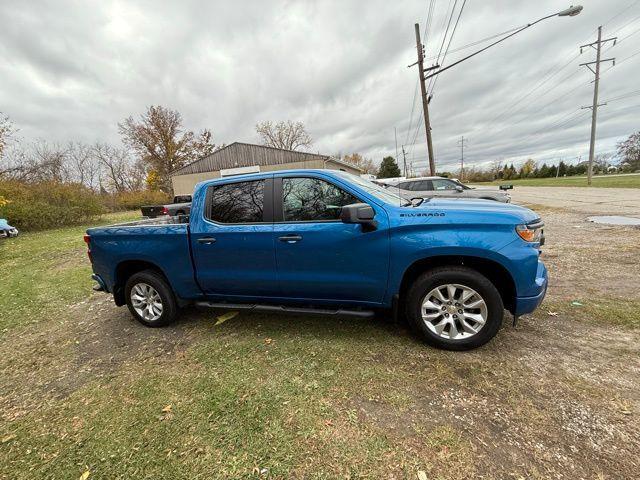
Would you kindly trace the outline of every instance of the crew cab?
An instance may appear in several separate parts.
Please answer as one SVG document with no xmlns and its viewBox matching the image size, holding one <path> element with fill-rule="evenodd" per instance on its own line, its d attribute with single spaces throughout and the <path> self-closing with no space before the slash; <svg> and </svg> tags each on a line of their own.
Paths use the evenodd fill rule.
<svg viewBox="0 0 640 480">
<path fill-rule="evenodd" d="M 150 327 L 163 326 L 175 320 L 180 308 L 189 305 L 367 316 L 381 310 L 406 319 L 418 335 L 436 347 L 459 350 L 477 347 L 489 341 L 498 331 L 506 309 L 516 317 L 533 311 L 541 302 L 547 289 L 547 272 L 539 257 L 543 240 L 542 221 L 533 211 L 519 206 L 492 201 L 435 198 L 413 203 L 374 183 L 342 171 L 320 170 L 290 170 L 230 177 L 202 182 L 195 187 L 190 217 L 173 217 L 92 228 L 85 234 L 97 289 L 113 294 L 116 305 L 127 305 L 134 318 Z"/>
</svg>

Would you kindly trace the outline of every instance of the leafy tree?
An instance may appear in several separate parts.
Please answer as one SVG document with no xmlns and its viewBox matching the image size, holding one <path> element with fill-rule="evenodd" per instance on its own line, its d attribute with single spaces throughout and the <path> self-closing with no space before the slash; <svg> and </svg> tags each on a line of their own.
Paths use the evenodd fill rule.
<svg viewBox="0 0 640 480">
<path fill-rule="evenodd" d="M 534 160 L 532 159 L 528 159 L 521 167 L 519 172 L 520 178 L 525 178 L 531 176 L 534 171 L 536 168 L 536 164 Z"/>
<path fill-rule="evenodd" d="M 212 133 L 206 129 L 196 135 L 193 131 L 184 131 L 182 123 L 182 118 L 179 112 L 160 106 L 150 106 L 137 122 L 132 116 L 118 124 L 124 143 L 133 149 L 138 155 L 140 159 L 148 168 L 156 171 L 159 178 L 159 188 L 166 193 L 171 192 L 170 172 L 213 152 L 216 148 L 212 141 Z"/>
<path fill-rule="evenodd" d="M 354 154 L 344 156 L 343 161 L 347 162 L 357 166 L 362 169 L 364 173 L 371 174 L 376 174 L 377 170 L 376 166 L 370 158 L 366 158 L 358 153 L 352 153 Z"/>
<path fill-rule="evenodd" d="M 564 161 L 560 161 L 559 165 L 558 166 L 557 175 L 561 177 L 567 175 L 567 166 Z"/>
<path fill-rule="evenodd" d="M 621 167 L 627 171 L 633 171 L 640 170 L 640 131 L 638 131 L 629 136 L 626 140 L 618 143 L 617 148 L 618 155 L 622 158 Z"/>
<path fill-rule="evenodd" d="M 389 156 L 383 158 L 379 170 L 377 174 L 377 178 L 392 178 L 401 176 L 401 172 L 394 158 Z"/>
<path fill-rule="evenodd" d="M 270 121 L 264 121 L 257 124 L 255 128 L 263 145 L 276 148 L 288 150 L 297 150 L 303 147 L 308 148 L 312 146 L 313 142 L 312 138 L 307 132 L 302 122 L 293 122 L 289 120 L 285 122 L 281 121 L 275 124 Z"/>
</svg>

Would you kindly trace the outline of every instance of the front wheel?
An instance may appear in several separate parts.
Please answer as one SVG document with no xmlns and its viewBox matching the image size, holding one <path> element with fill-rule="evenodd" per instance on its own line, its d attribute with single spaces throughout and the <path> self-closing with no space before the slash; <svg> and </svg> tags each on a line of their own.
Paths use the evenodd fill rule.
<svg viewBox="0 0 640 480">
<path fill-rule="evenodd" d="M 494 337 L 501 326 L 504 309 L 501 297 L 495 286 L 483 275 L 472 269 L 460 266 L 434 268 L 418 277 L 409 290 L 406 299 L 406 314 L 411 327 L 428 343 L 439 348 L 451 350 L 466 350 L 478 347 L 486 343 Z"/>
<path fill-rule="evenodd" d="M 159 327 L 167 325 L 173 322 L 177 316 L 178 308 L 172 290 L 162 275 L 155 271 L 151 270 L 146 270 L 133 274 L 127 281 L 125 287 L 125 292 L 127 305 L 132 315 L 141 323 L 150 327 Z"/>
</svg>

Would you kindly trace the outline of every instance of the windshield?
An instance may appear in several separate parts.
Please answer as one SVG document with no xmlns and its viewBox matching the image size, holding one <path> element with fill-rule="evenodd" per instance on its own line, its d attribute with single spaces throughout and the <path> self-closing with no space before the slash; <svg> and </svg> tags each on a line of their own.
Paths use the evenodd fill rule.
<svg viewBox="0 0 640 480">
<path fill-rule="evenodd" d="M 336 174 L 357 185 L 368 193 L 381 200 L 386 203 L 404 206 L 410 206 L 411 202 L 372 182 L 356 175 L 341 171 L 335 171 Z"/>
</svg>

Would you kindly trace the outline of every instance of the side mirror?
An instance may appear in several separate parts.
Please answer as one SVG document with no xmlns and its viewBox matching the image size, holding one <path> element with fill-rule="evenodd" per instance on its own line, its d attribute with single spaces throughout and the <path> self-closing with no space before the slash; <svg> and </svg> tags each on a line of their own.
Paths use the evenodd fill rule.
<svg viewBox="0 0 640 480">
<path fill-rule="evenodd" d="M 375 229 L 378 223 L 374 220 L 375 214 L 374 209 L 369 205 L 365 203 L 358 203 L 347 205 L 342 207 L 340 218 L 343 223 L 356 224 L 361 224 L 370 229 Z"/>
<path fill-rule="evenodd" d="M 460 193 L 464 191 L 464 188 L 462 186 L 458 185 L 455 188 L 456 191 Z"/>
</svg>

